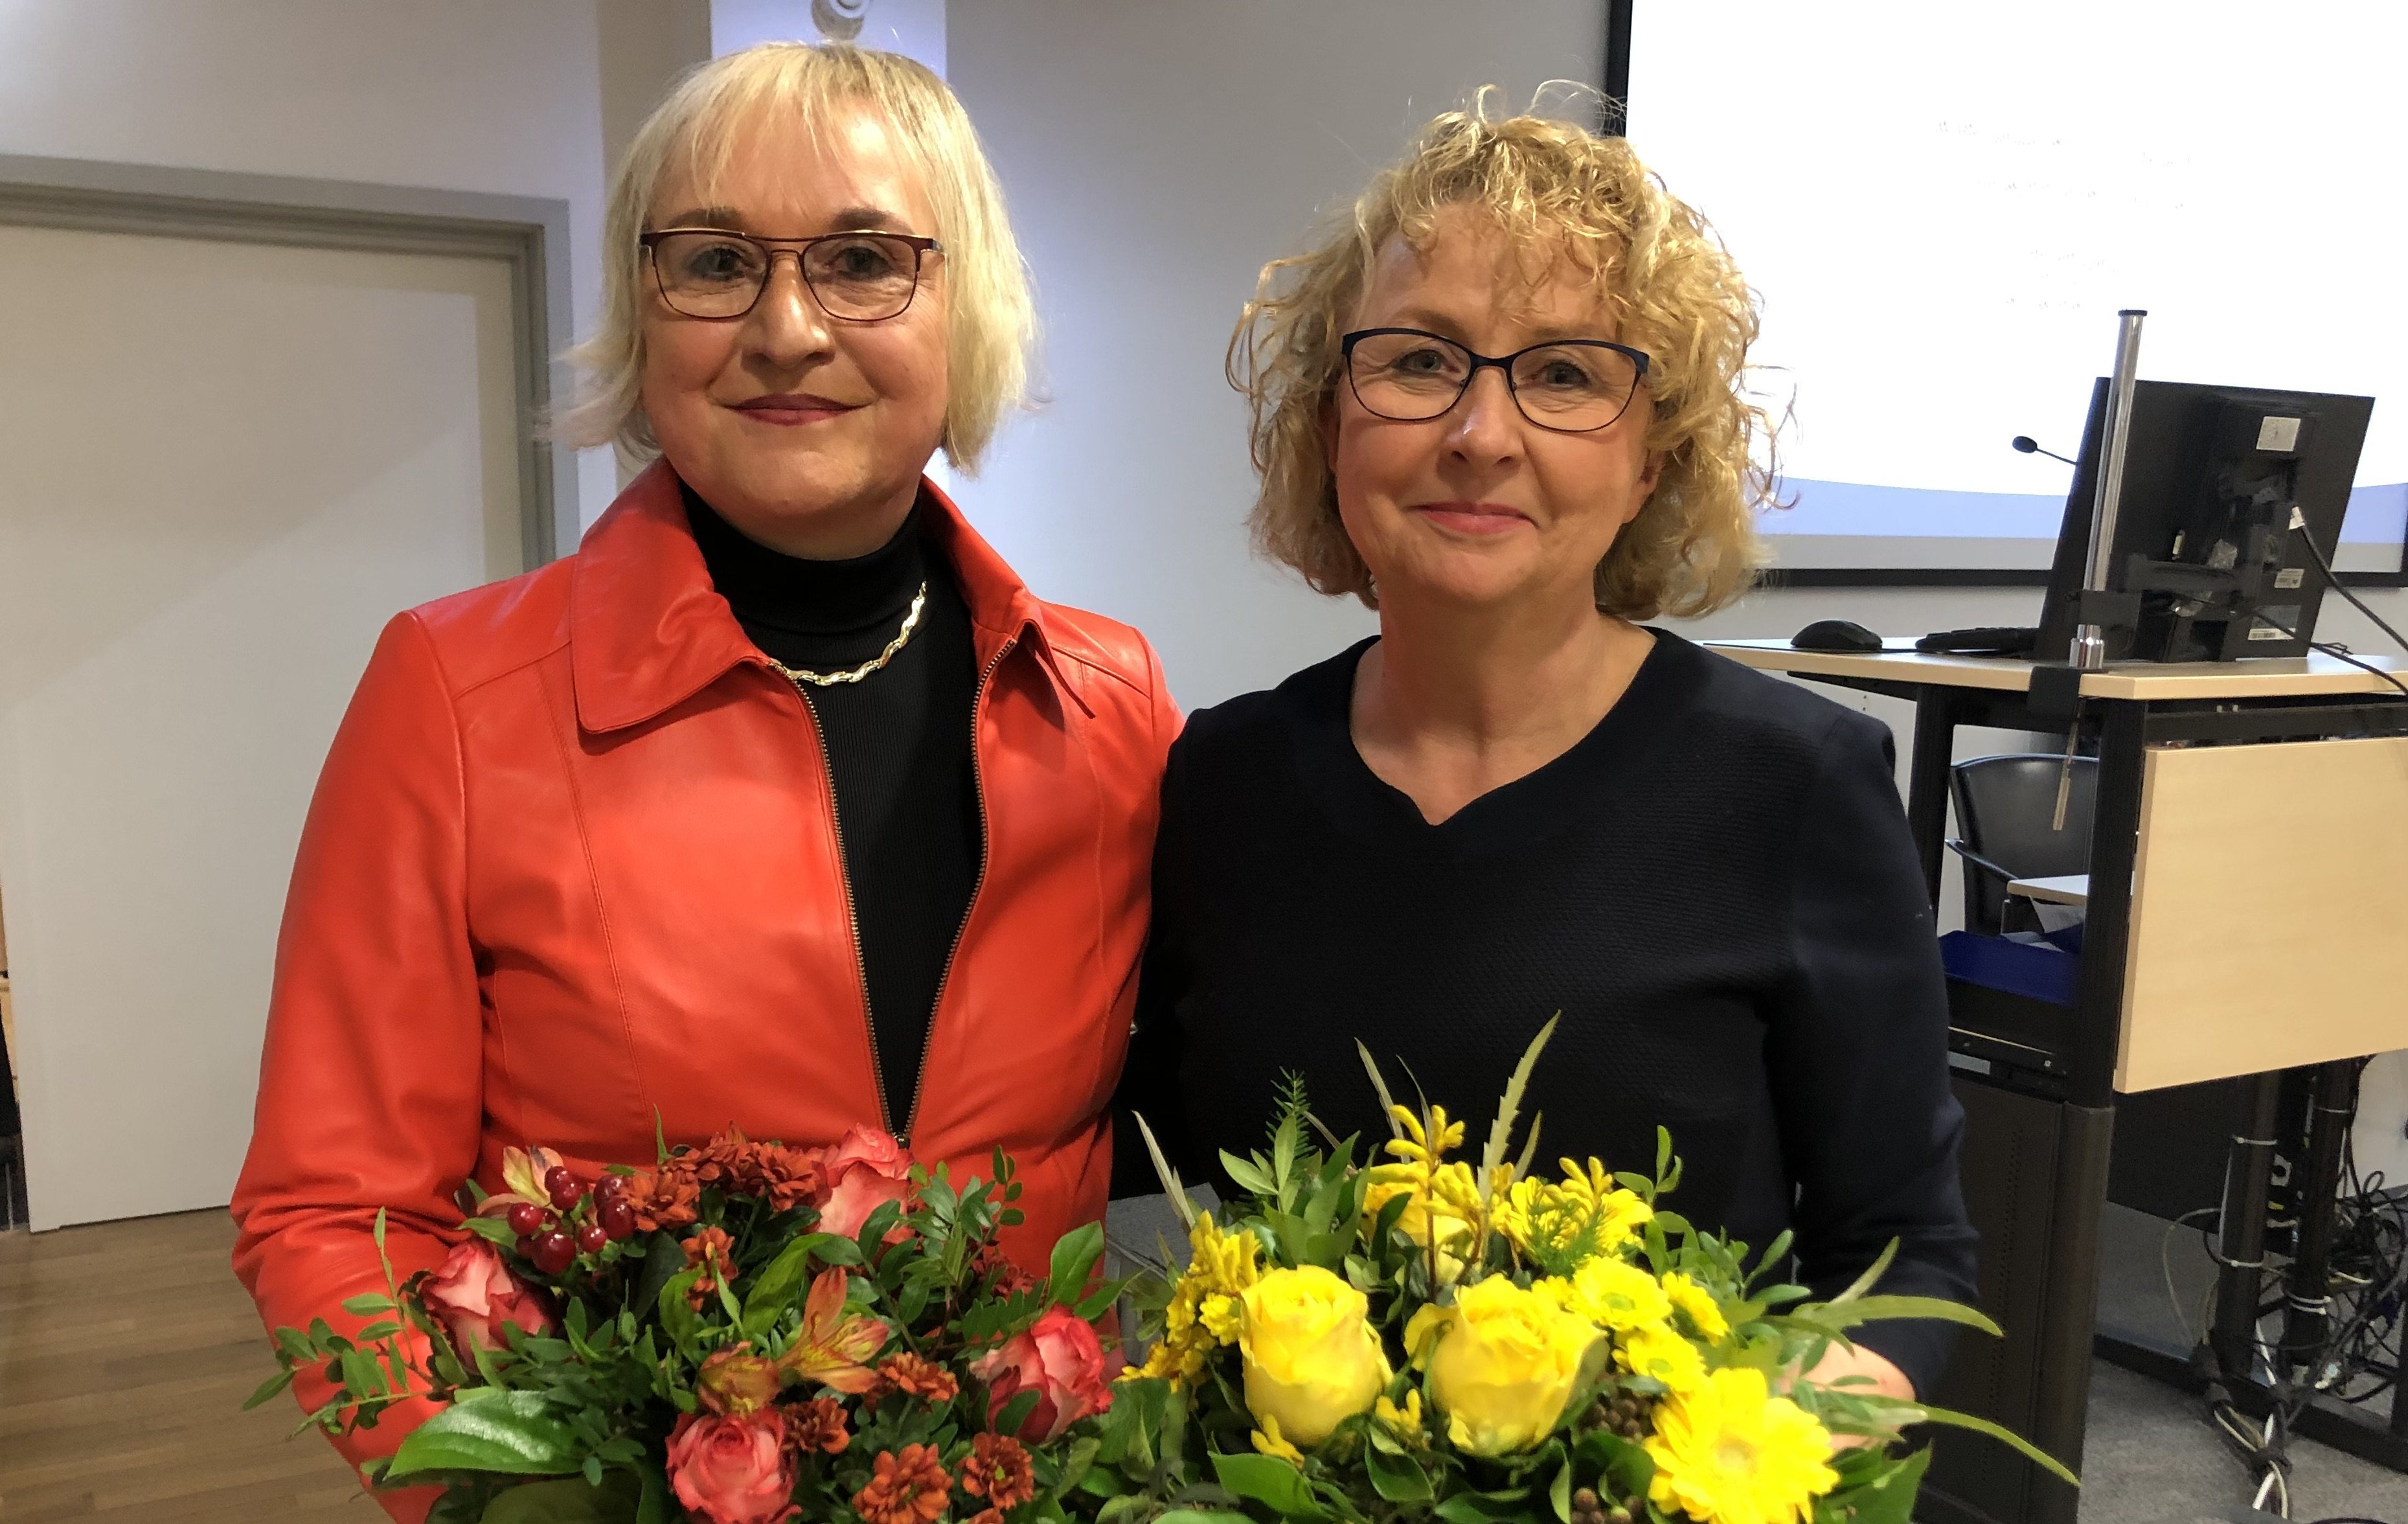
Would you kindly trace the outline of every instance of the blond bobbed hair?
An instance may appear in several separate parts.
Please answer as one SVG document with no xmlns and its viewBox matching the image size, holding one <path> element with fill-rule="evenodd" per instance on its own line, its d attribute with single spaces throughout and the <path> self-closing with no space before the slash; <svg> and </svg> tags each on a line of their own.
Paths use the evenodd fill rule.
<svg viewBox="0 0 2408 1524">
<path fill-rule="evenodd" d="M 1533 290 L 1568 266 L 1604 297 L 1619 338 L 1652 356 L 1642 397 L 1653 409 L 1644 444 L 1662 463 L 1656 488 L 1595 571 L 1596 605 L 1626 619 L 1699 615 L 1727 604 L 1748 589 L 1764 556 L 1753 522 L 1772 483 L 1772 421 L 1741 389 L 1747 353 L 1759 330 L 1755 300 L 1732 260 L 1698 213 L 1671 195 L 1621 137 L 1601 137 L 1573 123 L 1526 115 L 1492 119 L 1485 90 L 1469 107 L 1433 119 L 1400 161 L 1382 172 L 1312 250 L 1265 266 L 1231 342 L 1227 373 L 1251 404 L 1253 455 L 1263 483 L 1250 523 L 1258 550 L 1297 570 L 1313 589 L 1378 606 L 1372 577 L 1341 525 L 1324 429 L 1342 380 L 1341 337 L 1351 326 L 1379 252 L 1394 237 L 1426 251 L 1442 209 L 1472 208 L 1504 232 L 1522 279 Z"/>
<path fill-rule="evenodd" d="M 867 105 L 884 117 L 922 171 L 934 209 L 948 293 L 949 398 L 941 447 L 954 466 L 972 470 L 1004 415 L 1025 399 L 1036 326 L 1028 282 L 998 186 L 966 111 L 945 83 L 925 66 L 902 55 L 840 45 L 769 42 L 714 60 L 687 76 L 638 131 L 611 184 L 605 216 L 602 313 L 595 334 L 567 355 L 586 375 L 579 397 L 555 418 L 553 435 L 578 447 L 614 443 L 632 464 L 651 459 L 660 448 L 641 407 L 643 282 L 650 278 L 640 243 L 658 189 L 672 165 L 683 167 L 707 197 L 724 172 L 739 134 L 765 117 L 784 114 L 814 125 L 840 109 Z"/>
</svg>

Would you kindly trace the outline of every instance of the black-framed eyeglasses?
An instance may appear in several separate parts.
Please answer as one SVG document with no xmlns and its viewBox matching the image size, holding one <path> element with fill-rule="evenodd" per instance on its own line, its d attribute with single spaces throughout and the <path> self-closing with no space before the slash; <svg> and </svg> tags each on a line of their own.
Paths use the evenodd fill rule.
<svg viewBox="0 0 2408 1524">
<path fill-rule="evenodd" d="M 638 241 L 649 252 L 663 301 L 680 314 L 703 319 L 738 319 L 751 311 L 766 287 L 778 252 L 792 251 L 804 283 L 825 312 L 843 321 L 872 322 L 894 318 L 908 309 L 918 288 L 924 258 L 944 252 L 941 243 L 934 237 L 869 231 L 847 231 L 804 238 L 764 238 L 720 229 L 675 228 L 642 233 Z"/>
<path fill-rule="evenodd" d="M 1649 370 L 1650 357 L 1638 349 L 1600 339 L 1567 339 L 1534 345 L 1502 357 L 1481 355 L 1454 340 L 1423 330 L 1383 327 L 1349 332 L 1340 340 L 1349 384 L 1358 402 L 1373 415 L 1393 421 L 1426 421 L 1446 414 L 1460 399 L 1480 371 L 1493 367 L 1503 373 L 1519 411 L 1533 424 L 1558 432 L 1590 432 L 1609 426 L 1622 415 Z"/>
</svg>

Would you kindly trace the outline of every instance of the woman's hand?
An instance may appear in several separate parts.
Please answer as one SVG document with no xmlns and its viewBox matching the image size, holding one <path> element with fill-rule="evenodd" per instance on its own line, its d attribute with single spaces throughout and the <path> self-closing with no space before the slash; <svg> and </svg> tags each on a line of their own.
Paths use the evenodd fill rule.
<svg viewBox="0 0 2408 1524">
<path fill-rule="evenodd" d="M 1910 1379 L 1890 1360 L 1869 1348 L 1859 1345 L 1852 1347 L 1834 1343 L 1806 1373 L 1805 1379 L 1828 1387 L 1846 1376 L 1870 1376 L 1874 1384 L 1870 1387 L 1856 1382 L 1842 1389 L 1861 1394 L 1870 1392 L 1912 1402 L 1916 1396 Z M 1841 1448 L 1850 1448 L 1875 1442 L 1866 1435 L 1835 1434 L 1832 1442 Z"/>
</svg>

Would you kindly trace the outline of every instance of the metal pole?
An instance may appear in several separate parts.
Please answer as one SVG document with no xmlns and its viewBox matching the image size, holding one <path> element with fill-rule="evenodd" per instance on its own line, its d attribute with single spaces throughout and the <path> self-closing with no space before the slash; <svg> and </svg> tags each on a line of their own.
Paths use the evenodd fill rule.
<svg viewBox="0 0 2408 1524">
<path fill-rule="evenodd" d="M 2119 310 L 2119 328 L 2105 427 L 2104 453 L 2095 489 L 2084 587 L 2088 592 L 2104 592 L 2110 590 L 2110 561 L 2113 556 L 2137 371 L 2137 358 L 2144 309 Z M 2078 624 L 2068 655 L 2068 665 L 2082 670 L 2095 670 L 2105 665 L 2104 629 L 2094 621 Z"/>
<path fill-rule="evenodd" d="M 2360 1066 L 2354 1060 L 2338 1060 L 2319 1066 L 2315 1080 L 2304 1174 L 2297 1189 L 2299 1231 L 2297 1251 L 2289 1272 L 2288 1299 L 2283 1340 L 2287 1373 L 2296 1381 L 2313 1386 L 2329 1331 L 2330 1261 L 2344 1144 L 2357 1114 Z"/>
<path fill-rule="evenodd" d="M 2224 1380 L 2238 1385 L 2255 1377 L 2258 1301 L 2265 1261 L 2264 1238 L 2268 1189 L 2275 1147 L 2280 1072 L 2272 1071 L 2247 1077 L 2236 1100 L 2236 1129 L 2230 1141 L 2216 1256 L 2219 1265 L 2215 1312 L 2209 1338 Z"/>
</svg>

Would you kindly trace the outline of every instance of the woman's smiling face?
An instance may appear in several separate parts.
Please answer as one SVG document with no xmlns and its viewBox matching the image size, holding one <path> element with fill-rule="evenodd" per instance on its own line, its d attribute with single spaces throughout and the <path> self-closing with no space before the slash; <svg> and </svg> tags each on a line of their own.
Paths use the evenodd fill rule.
<svg viewBox="0 0 2408 1524">
<path fill-rule="evenodd" d="M 918 291 L 900 315 L 869 323 L 831 318 L 801 279 L 799 262 L 780 251 L 757 302 L 742 318 L 696 319 L 671 309 L 651 270 L 644 276 L 642 408 L 666 457 L 689 486 L 751 539 L 794 554 L 833 558 L 867 553 L 888 539 L 915 496 L 920 477 L 942 439 L 948 402 L 948 304 L 941 255 L 924 260 Z M 724 170 L 705 192 L 676 160 L 657 189 L 648 228 L 705 227 L 781 239 L 863 229 L 933 236 L 935 212 L 919 165 L 882 114 L 856 105 L 809 125 L 792 116 L 755 122 L 738 131 Z"/>
<path fill-rule="evenodd" d="M 1520 411 L 1501 370 L 1480 369 L 1455 406 L 1436 418 L 1403 423 L 1373 414 L 1342 379 L 1328 418 L 1329 452 L 1341 522 L 1386 601 L 1401 592 L 1443 602 L 1478 604 L 1587 595 L 1597 566 L 1654 489 L 1658 466 L 1643 447 L 1650 411 L 1643 387 L 1612 424 L 1587 432 L 1566 432 L 1535 425 Z M 1594 281 L 1567 258 L 1534 287 L 1521 275 L 1512 247 L 1491 221 L 1468 208 L 1441 209 L 1426 250 L 1394 237 L 1380 251 L 1351 327 L 1426 329 L 1480 354 L 1503 355 L 1555 339 L 1615 339 L 1612 311 Z"/>
</svg>

